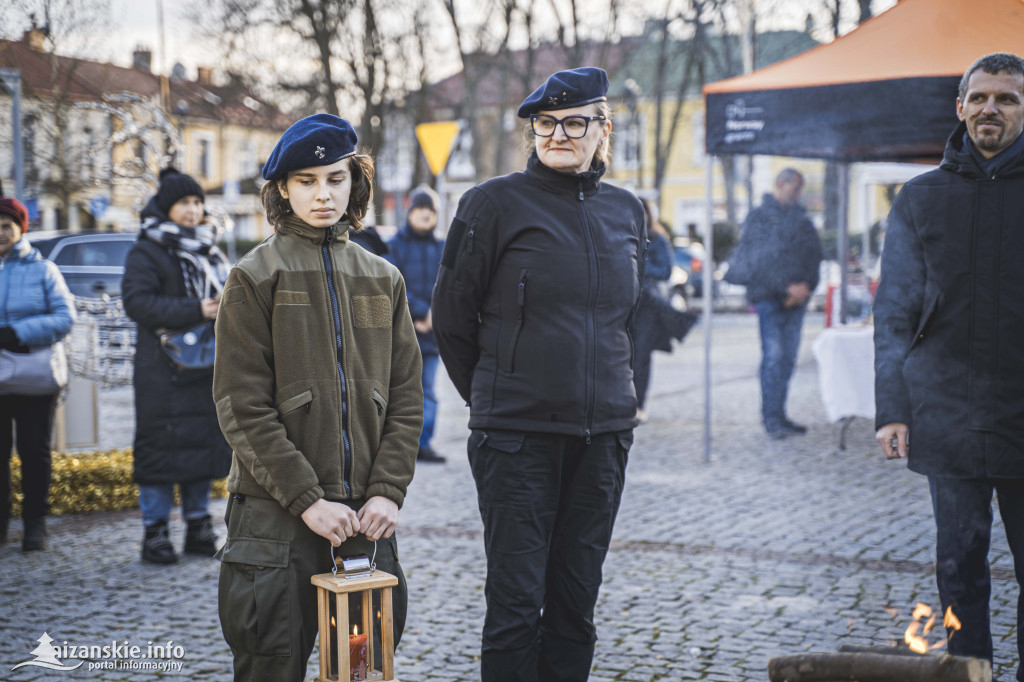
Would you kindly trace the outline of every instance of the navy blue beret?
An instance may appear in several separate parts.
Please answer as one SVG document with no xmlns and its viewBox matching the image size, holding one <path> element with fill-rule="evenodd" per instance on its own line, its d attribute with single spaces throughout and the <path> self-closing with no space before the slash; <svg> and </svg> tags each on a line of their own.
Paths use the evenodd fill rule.
<svg viewBox="0 0 1024 682">
<path fill-rule="evenodd" d="M 606 100 L 609 83 L 607 74 L 603 69 L 595 67 L 583 67 L 554 73 L 521 104 L 518 110 L 518 117 L 524 118 L 543 110 L 560 110 Z"/>
<path fill-rule="evenodd" d="M 301 119 L 287 129 L 275 147 L 263 168 L 262 175 L 265 180 L 283 178 L 288 172 L 311 167 L 329 165 L 356 153 L 357 135 L 348 121 L 333 115 L 322 113 Z"/>
</svg>

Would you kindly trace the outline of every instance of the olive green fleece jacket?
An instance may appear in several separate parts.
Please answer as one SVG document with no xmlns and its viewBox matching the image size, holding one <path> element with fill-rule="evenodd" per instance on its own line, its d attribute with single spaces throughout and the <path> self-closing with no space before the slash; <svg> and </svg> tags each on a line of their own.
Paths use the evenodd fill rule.
<svg viewBox="0 0 1024 682">
<path fill-rule="evenodd" d="M 223 293 L 217 320 L 213 391 L 220 427 L 234 453 L 227 486 L 230 492 L 273 499 L 297 516 L 320 498 L 336 501 L 384 496 L 402 506 L 414 469 L 422 423 L 421 357 L 407 303 L 404 281 L 396 267 L 349 241 L 345 222 L 323 230 L 290 216 L 273 235 L 242 258 L 231 271 Z"/>
</svg>

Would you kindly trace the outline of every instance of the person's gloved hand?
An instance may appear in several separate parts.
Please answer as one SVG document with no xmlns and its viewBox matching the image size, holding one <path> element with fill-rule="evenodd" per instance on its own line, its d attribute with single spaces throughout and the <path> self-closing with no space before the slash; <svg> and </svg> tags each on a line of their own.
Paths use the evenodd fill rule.
<svg viewBox="0 0 1024 682">
<path fill-rule="evenodd" d="M 27 349 L 20 341 L 12 328 L 8 326 L 0 327 L 0 349 L 10 350 L 23 352 Z"/>
</svg>

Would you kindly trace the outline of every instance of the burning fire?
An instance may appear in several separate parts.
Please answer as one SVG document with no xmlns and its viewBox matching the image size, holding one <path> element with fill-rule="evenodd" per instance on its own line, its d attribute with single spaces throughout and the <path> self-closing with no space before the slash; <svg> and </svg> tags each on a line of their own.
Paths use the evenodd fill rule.
<svg viewBox="0 0 1024 682">
<path fill-rule="evenodd" d="M 943 621 L 943 625 L 952 631 L 947 639 L 941 640 L 933 644 L 929 644 L 927 637 L 935 625 L 936 615 L 928 605 L 918 602 L 912 614 L 913 620 L 906 630 L 904 640 L 912 651 L 921 654 L 944 646 L 952 636 L 954 632 L 960 630 L 962 624 L 952 611 L 951 607 L 947 608 Z M 928 619 L 923 625 L 921 621 L 924 617 Z"/>
</svg>

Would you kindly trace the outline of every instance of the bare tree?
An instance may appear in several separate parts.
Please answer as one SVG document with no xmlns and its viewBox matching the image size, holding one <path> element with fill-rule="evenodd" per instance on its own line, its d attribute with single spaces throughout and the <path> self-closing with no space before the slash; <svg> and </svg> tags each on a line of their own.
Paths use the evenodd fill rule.
<svg viewBox="0 0 1024 682">
<path fill-rule="evenodd" d="M 91 145 L 86 128 L 74 114 L 74 87 L 81 60 L 69 55 L 83 51 L 99 36 L 109 20 L 109 2 L 105 0 L 15 0 L 7 9 L 5 20 L 14 25 L 28 25 L 36 38 L 41 38 L 41 44 L 36 44 L 48 57 L 49 73 L 44 86 L 37 89 L 26 86 L 23 93 L 31 104 L 26 107 L 26 157 L 28 192 L 55 196 L 60 206 L 59 227 L 67 227 L 75 196 L 92 185 L 96 179 L 89 169 L 93 167 L 90 155 Z"/>
</svg>

